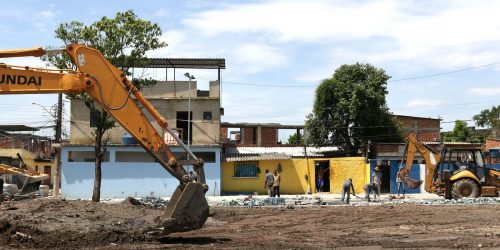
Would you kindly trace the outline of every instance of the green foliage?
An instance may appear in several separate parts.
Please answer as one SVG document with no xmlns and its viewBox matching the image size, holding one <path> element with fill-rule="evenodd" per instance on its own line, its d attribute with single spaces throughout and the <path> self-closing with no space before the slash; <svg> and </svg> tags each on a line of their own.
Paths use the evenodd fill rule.
<svg viewBox="0 0 500 250">
<path fill-rule="evenodd" d="M 369 64 L 356 63 L 352 65 L 343 65 L 337 69 L 331 78 L 323 80 L 316 90 L 313 111 L 307 117 L 306 128 L 310 135 L 308 143 L 319 146 L 326 145 L 340 146 L 344 151 L 356 152 L 362 144 L 366 144 L 370 142 L 402 142 L 402 132 L 400 125 L 393 119 L 388 110 L 385 98 L 387 93 L 387 82 L 390 77 L 384 71 Z"/>
<path fill-rule="evenodd" d="M 72 44 L 82 44 L 99 50 L 110 63 L 121 70 L 128 76 L 132 76 L 130 71 L 131 67 L 142 68 L 146 65 L 146 52 L 152 50 L 165 47 L 166 43 L 160 41 L 160 37 L 162 33 L 158 24 L 154 24 L 149 21 L 138 18 L 132 10 L 122 12 L 118 12 L 114 18 L 103 17 L 99 20 L 89 25 L 85 25 L 81 22 L 75 21 L 60 24 L 55 33 L 56 37 L 62 40 L 65 45 Z M 81 99 L 92 113 L 96 114 L 96 128 L 91 132 L 95 139 L 95 153 L 96 159 L 95 166 L 95 176 L 92 200 L 96 202 L 100 201 L 101 173 L 101 164 L 105 153 L 108 140 L 105 136 L 106 131 L 115 126 L 114 122 L 106 111 L 100 109 L 92 99 L 91 97 L 85 94 L 79 94 L 77 95 L 68 95 L 70 98 Z M 52 55 L 43 56 L 42 59 L 61 69 L 69 69 L 76 70 L 76 66 L 67 55 L 62 54 Z M 132 78 L 132 82 L 138 89 L 155 84 L 157 82 L 151 78 L 139 77 L 141 78 Z"/>
<path fill-rule="evenodd" d="M 473 121 L 474 120 L 477 126 L 483 127 L 500 128 L 500 105 L 498 106 L 493 106 L 491 109 L 487 109 L 483 110 L 478 114 L 474 116 L 473 117 Z"/>
<path fill-rule="evenodd" d="M 139 68 L 146 65 L 146 52 L 152 50 L 165 47 L 166 43 L 162 42 L 159 38 L 162 33 L 158 24 L 138 18 L 132 10 L 122 12 L 118 12 L 114 18 L 102 17 L 100 20 L 88 25 L 75 21 L 60 24 L 55 31 L 56 38 L 60 39 L 65 45 L 76 43 L 95 48 L 101 52 L 110 63 L 122 70 L 127 76 L 131 76 L 130 67 L 135 67 Z M 110 128 L 114 127 L 114 123 L 110 121 L 110 116 L 104 111 L 100 111 L 100 108 L 93 102 L 92 98 L 85 94 L 80 94 L 76 95 L 68 95 L 70 98 L 81 99 L 92 112 L 103 112 L 103 114 L 98 116 L 96 134 L 100 131 L 103 133 Z M 75 64 L 64 54 L 51 54 L 41 58 L 59 68 L 70 69 L 76 70 Z M 156 80 L 141 77 L 132 79 L 132 83 L 139 89 L 148 86 L 156 84 Z M 106 121 L 101 121 L 98 119 L 106 119 Z"/>
<path fill-rule="evenodd" d="M 456 120 L 455 125 L 452 131 L 444 132 L 443 135 L 442 141 L 447 142 L 469 142 L 474 143 L 481 142 L 481 139 L 473 129 L 469 128 L 467 122 L 460 120 Z"/>
<path fill-rule="evenodd" d="M 162 32 L 158 24 L 138 18 L 132 10 L 122 12 L 118 12 L 114 18 L 102 17 L 100 20 L 88 25 L 75 21 L 60 24 L 55 33 L 56 37 L 62 40 L 65 45 L 75 43 L 84 45 L 95 48 L 101 52 L 110 63 L 122 70 L 127 76 L 131 76 L 130 67 L 140 68 L 146 66 L 147 62 L 146 57 L 146 52 L 167 46 L 168 45 L 160 40 Z M 66 55 L 47 55 L 43 59 L 51 63 L 58 68 L 64 68 L 75 69 L 74 65 Z M 139 89 L 157 83 L 150 78 L 140 78 L 133 78 L 132 81 Z"/>
<path fill-rule="evenodd" d="M 303 136 L 299 135 L 301 134 L 293 133 L 295 134 L 290 135 L 288 139 L 288 144 L 303 145 L 304 145 L 304 140 Z"/>
</svg>

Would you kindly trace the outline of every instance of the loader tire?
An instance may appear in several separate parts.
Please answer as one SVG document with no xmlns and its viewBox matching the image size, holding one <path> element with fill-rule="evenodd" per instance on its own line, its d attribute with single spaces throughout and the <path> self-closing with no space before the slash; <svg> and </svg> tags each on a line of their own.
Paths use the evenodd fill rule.
<svg viewBox="0 0 500 250">
<path fill-rule="evenodd" d="M 456 181 L 452 186 L 452 196 L 454 199 L 471 198 L 477 198 L 479 195 L 479 188 L 477 184 L 473 181 L 469 179 L 463 179 Z"/>
</svg>

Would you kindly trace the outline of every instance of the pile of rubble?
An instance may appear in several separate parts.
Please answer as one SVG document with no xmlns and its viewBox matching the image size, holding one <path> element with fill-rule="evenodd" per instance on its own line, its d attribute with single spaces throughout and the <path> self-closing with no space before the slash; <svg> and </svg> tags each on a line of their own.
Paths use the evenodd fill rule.
<svg viewBox="0 0 500 250">
<path fill-rule="evenodd" d="M 160 197 L 148 196 L 147 196 L 143 198 L 139 198 L 127 197 L 124 201 L 129 202 L 133 205 L 139 205 L 144 206 L 150 208 L 163 208 L 168 204 L 169 200 L 164 199 Z"/>
<path fill-rule="evenodd" d="M 0 202 L 12 200 L 17 201 L 27 199 L 32 199 L 40 197 L 44 197 L 51 196 L 53 190 L 49 190 L 49 187 L 45 185 L 40 185 L 40 190 L 26 194 L 20 194 L 20 190 L 18 188 L 16 184 L 4 184 L 3 188 L 3 192 L 0 196 Z"/>
<path fill-rule="evenodd" d="M 395 200 L 391 202 L 394 206 L 396 204 L 409 203 L 413 204 L 432 205 L 456 205 L 479 204 L 500 204 L 500 197 L 481 197 L 479 198 L 474 198 L 452 199 L 449 200 L 445 199 L 441 199 L 427 200 L 417 199 Z"/>
<path fill-rule="evenodd" d="M 274 206 L 297 205 L 321 205 L 324 203 L 320 197 L 311 197 L 299 196 L 292 198 L 288 199 L 276 197 L 259 198 L 255 198 L 251 195 L 244 198 L 228 200 L 223 200 L 216 205 L 221 206 L 245 206 L 249 207 L 270 206 Z"/>
</svg>

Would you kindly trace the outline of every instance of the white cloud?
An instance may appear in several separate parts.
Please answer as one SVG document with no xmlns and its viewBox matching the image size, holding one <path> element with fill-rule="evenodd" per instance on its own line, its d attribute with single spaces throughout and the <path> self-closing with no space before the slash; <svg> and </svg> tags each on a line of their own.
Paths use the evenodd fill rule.
<svg viewBox="0 0 500 250">
<path fill-rule="evenodd" d="M 266 1 L 244 4 L 233 4 L 220 8 L 198 13 L 184 20 L 184 24 L 212 37 L 226 33 L 241 34 L 256 34 L 269 40 L 273 43 L 290 42 L 321 44 L 329 44 L 333 47 L 351 47 L 344 50 L 338 50 L 330 56 L 334 58 L 342 53 L 351 60 L 359 58 L 377 63 L 386 62 L 408 61 L 447 68 L 454 68 L 464 66 L 475 66 L 493 61 L 500 57 L 500 49 L 485 49 L 486 43 L 500 43 L 500 28 L 497 24 L 497 11 L 500 7 L 500 1 L 465 2 L 449 1 L 432 2 L 424 1 L 372 1 L 365 2 L 280 0 L 282 1 Z M 361 48 L 349 46 L 352 41 L 358 42 Z M 382 39 L 375 45 L 371 44 L 377 37 Z"/>
<path fill-rule="evenodd" d="M 52 9 L 50 10 L 44 10 L 37 13 L 31 16 L 31 22 L 33 26 L 37 29 L 42 32 L 51 32 L 53 31 L 49 29 L 54 26 L 55 26 L 55 18 L 60 12 L 56 10 Z"/>
<path fill-rule="evenodd" d="M 234 59 L 236 64 L 245 64 L 246 67 L 241 67 L 248 73 L 256 73 L 261 72 L 265 70 L 271 70 L 277 67 L 284 67 L 287 63 L 288 57 L 281 52 L 277 48 L 264 44 L 248 43 L 240 46 L 236 46 L 234 49 Z"/>
<path fill-rule="evenodd" d="M 473 88 L 468 91 L 474 95 L 479 96 L 489 96 L 496 95 L 500 94 L 500 88 Z"/>
<path fill-rule="evenodd" d="M 418 109 L 424 109 L 437 108 L 437 107 L 445 105 L 445 102 L 441 100 L 431 100 L 419 99 L 415 99 L 417 100 L 412 100 L 408 102 L 406 106 L 409 108 Z"/>
<path fill-rule="evenodd" d="M 41 61 L 40 58 L 36 57 L 15 57 L 11 58 L 0 58 L 0 62 L 3 63 L 10 65 L 21 66 L 27 66 L 31 67 L 44 68 L 48 67 L 46 62 Z"/>
<path fill-rule="evenodd" d="M 155 17 L 165 17 L 170 13 L 165 9 L 159 9 L 155 11 L 154 14 Z"/>
</svg>

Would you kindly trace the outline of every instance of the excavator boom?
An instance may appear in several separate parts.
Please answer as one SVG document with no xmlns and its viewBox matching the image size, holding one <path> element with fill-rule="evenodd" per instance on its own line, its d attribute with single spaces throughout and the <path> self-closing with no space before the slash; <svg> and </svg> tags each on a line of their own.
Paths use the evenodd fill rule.
<svg viewBox="0 0 500 250">
<path fill-rule="evenodd" d="M 0 65 L 0 94 L 80 93 L 86 93 L 127 130 L 146 151 L 168 172 L 179 180 L 180 184 L 168 205 L 160 222 L 166 233 L 198 229 L 203 225 L 208 216 L 208 205 L 204 195 L 208 188 L 204 181 L 203 161 L 197 158 L 172 131 L 168 126 L 166 119 L 153 107 L 127 77 L 124 73 L 111 64 L 99 51 L 79 44 L 70 44 L 63 50 L 45 50 L 40 48 L 0 51 L 0 57 L 36 56 L 64 51 L 72 60 L 78 70 L 72 71 L 50 70 L 16 66 Z M 191 160 L 182 162 L 178 162 L 166 143 L 163 137 L 168 132 L 189 155 Z M 182 165 L 184 164 L 194 165 L 199 177 L 198 182 L 193 182 Z M 163 131 L 159 134 L 147 117 L 145 111 L 151 116 Z"/>
<path fill-rule="evenodd" d="M 415 134 L 410 132 L 407 136 L 407 148 L 405 152 L 406 159 L 405 160 L 406 164 L 403 173 L 403 179 L 408 187 L 412 188 L 416 188 L 422 184 L 423 180 L 415 180 L 409 177 L 409 173 L 410 173 L 415 154 L 417 151 L 421 154 L 425 161 L 426 166 L 425 185 L 425 190 L 430 192 L 432 184 L 432 177 L 438 165 L 441 160 L 441 155 L 435 152 L 427 146 L 421 142 Z"/>
</svg>

